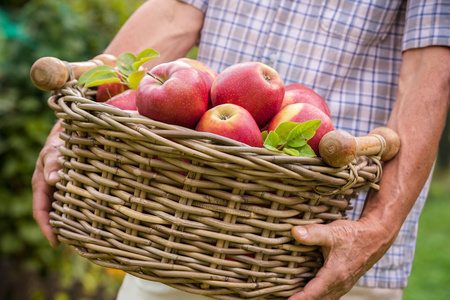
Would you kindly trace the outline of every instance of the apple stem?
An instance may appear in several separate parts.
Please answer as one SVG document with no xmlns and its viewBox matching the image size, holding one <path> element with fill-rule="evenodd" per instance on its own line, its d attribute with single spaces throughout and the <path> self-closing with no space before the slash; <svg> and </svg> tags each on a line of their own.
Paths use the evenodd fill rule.
<svg viewBox="0 0 450 300">
<path fill-rule="evenodd" d="M 106 88 L 106 92 L 108 96 L 108 99 L 111 99 L 112 98 L 110 92 L 109 93 L 109 88 Z"/>
<path fill-rule="evenodd" d="M 286 143 L 279 145 L 276 147 L 278 149 L 276 150 L 283 151 L 286 145 Z"/>
<path fill-rule="evenodd" d="M 149 72 L 147 72 L 147 74 L 156 80 L 162 85 L 165 83 L 159 78 L 155 76 Z"/>
<path fill-rule="evenodd" d="M 121 80 L 120 84 L 125 85 L 125 86 L 130 87 L 130 85 L 128 81 L 128 76 L 127 76 L 121 72 L 117 72 L 117 73 L 119 76 Z"/>
</svg>

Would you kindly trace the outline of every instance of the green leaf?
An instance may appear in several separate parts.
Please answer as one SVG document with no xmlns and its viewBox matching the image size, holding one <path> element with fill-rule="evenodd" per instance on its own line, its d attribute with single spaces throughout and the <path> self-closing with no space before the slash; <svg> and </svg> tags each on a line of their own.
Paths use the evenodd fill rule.
<svg viewBox="0 0 450 300">
<path fill-rule="evenodd" d="M 160 54 L 155 50 L 150 48 L 148 48 L 139 53 L 138 57 L 137 58 L 138 61 L 144 58 L 154 58 L 159 57 Z"/>
<path fill-rule="evenodd" d="M 264 142 L 263 146 L 267 149 L 278 152 L 282 152 L 278 150 L 277 147 L 279 144 L 279 137 L 277 133 L 273 131 L 270 131 L 268 135 L 264 141 Z"/>
<path fill-rule="evenodd" d="M 306 142 L 313 137 L 321 122 L 320 120 L 312 120 L 301 123 L 295 122 L 282 122 L 275 130 L 268 133 L 263 131 L 262 135 L 264 139 L 264 147 L 270 150 L 278 152 L 283 152 L 290 155 L 297 156 L 312 157 L 316 156 L 313 150 Z"/>
<path fill-rule="evenodd" d="M 137 71 L 130 74 L 128 78 L 128 81 L 131 89 L 137 89 L 138 86 L 142 78 L 145 76 L 146 72 L 145 70 L 140 70 L 142 71 Z"/>
<path fill-rule="evenodd" d="M 138 70 L 140 66 L 144 64 L 146 62 L 154 58 L 156 58 L 160 56 L 160 55 L 156 50 L 149 48 L 151 49 L 146 49 L 141 52 L 136 59 L 136 62 L 132 63 L 134 64 L 132 65 L 135 70 Z"/>
<path fill-rule="evenodd" d="M 295 148 L 302 147 L 307 144 L 307 143 L 306 139 L 298 139 L 296 140 L 292 140 L 288 142 L 287 141 L 287 146 L 289 146 Z"/>
<path fill-rule="evenodd" d="M 277 148 L 270 145 L 264 145 L 265 148 L 272 151 L 277 152 L 281 152 L 279 153 L 284 152 L 279 150 Z"/>
<path fill-rule="evenodd" d="M 298 155 L 304 157 L 316 157 L 316 155 L 314 151 L 313 152 L 312 148 L 307 144 L 304 146 L 296 149 L 300 152 L 299 153 Z"/>
<path fill-rule="evenodd" d="M 297 147 L 292 147 L 286 146 L 283 150 L 284 153 L 294 156 L 311 157 L 315 157 L 316 155 L 314 151 L 312 149 L 308 144 L 303 145 L 305 146 Z"/>
<path fill-rule="evenodd" d="M 121 82 L 117 75 L 108 71 L 97 71 L 89 77 L 85 83 L 85 86 L 88 87 L 96 86 L 107 83 L 119 83 Z"/>
<path fill-rule="evenodd" d="M 289 141 L 296 139 L 304 139 L 308 140 L 312 138 L 319 127 L 321 123 L 321 120 L 310 120 L 299 124 L 290 131 L 288 136 L 287 139 Z"/>
<path fill-rule="evenodd" d="M 126 52 L 118 56 L 117 61 L 117 66 L 121 72 L 128 76 L 132 73 L 136 71 L 136 70 L 133 66 L 137 59 L 135 55 L 130 52 Z"/>
<path fill-rule="evenodd" d="M 113 67 L 106 65 L 101 65 L 103 66 L 98 66 L 87 71 L 80 76 L 78 80 L 78 85 L 80 85 L 85 84 L 88 79 L 95 73 L 99 71 L 108 71 L 112 73 L 117 73 L 117 70 Z"/>
<path fill-rule="evenodd" d="M 300 124 L 296 122 L 282 122 L 275 130 L 275 131 L 278 135 L 280 139 L 280 143 L 283 144 L 285 144 L 288 140 L 289 135 L 292 130 L 297 126 Z"/>
<path fill-rule="evenodd" d="M 264 131 L 260 134 L 262 134 L 263 141 L 265 141 L 268 135 L 268 132 L 266 131 Z"/>
<path fill-rule="evenodd" d="M 285 147 L 283 150 L 284 153 L 294 156 L 299 156 L 299 151 L 297 151 L 297 150 L 293 148 Z"/>
</svg>

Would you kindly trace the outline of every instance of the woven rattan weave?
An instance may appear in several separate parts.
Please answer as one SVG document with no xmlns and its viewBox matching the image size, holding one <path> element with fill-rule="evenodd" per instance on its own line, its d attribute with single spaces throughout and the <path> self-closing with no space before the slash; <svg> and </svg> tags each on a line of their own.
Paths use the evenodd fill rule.
<svg viewBox="0 0 450 300">
<path fill-rule="evenodd" d="M 245 145 L 222 137 L 161 123 L 90 100 L 89 94 L 95 91 L 78 88 L 75 81 L 70 81 L 61 89 L 52 93 L 48 103 L 60 120 L 64 130 L 60 135 L 63 140 L 60 177 L 51 215 L 51 223 L 60 240 L 82 256 L 101 266 L 119 269 L 148 280 L 161 282 L 179 289 L 220 299 L 284 299 L 300 290 L 322 265 L 322 256 L 319 248 L 297 244 L 289 232 L 294 225 L 329 222 L 344 218 L 346 210 L 351 209 L 349 203 L 358 190 L 375 187 L 382 174 L 378 157 L 365 158 L 341 168 L 328 167 L 320 158 L 295 157 Z"/>
</svg>

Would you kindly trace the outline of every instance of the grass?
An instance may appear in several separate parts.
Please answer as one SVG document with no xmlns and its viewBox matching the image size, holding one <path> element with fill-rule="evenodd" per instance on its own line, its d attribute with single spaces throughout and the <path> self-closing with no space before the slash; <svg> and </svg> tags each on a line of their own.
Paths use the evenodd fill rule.
<svg viewBox="0 0 450 300">
<path fill-rule="evenodd" d="M 450 238 L 449 234 L 450 230 L 450 171 L 445 171 L 435 172 L 432 183 L 428 199 L 419 221 L 418 239 L 413 267 L 408 286 L 405 290 L 403 300 L 410 300 L 422 299 L 445 300 L 450 299 Z"/>
</svg>

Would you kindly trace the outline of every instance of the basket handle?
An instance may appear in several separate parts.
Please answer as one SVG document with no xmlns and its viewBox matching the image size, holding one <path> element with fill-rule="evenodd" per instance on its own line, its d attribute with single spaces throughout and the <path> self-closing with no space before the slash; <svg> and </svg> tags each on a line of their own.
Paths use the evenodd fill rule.
<svg viewBox="0 0 450 300">
<path fill-rule="evenodd" d="M 79 62 L 67 63 L 54 57 L 43 57 L 37 60 L 32 66 L 30 72 L 31 82 L 39 89 L 45 91 L 50 91 L 60 89 L 69 79 L 72 70 L 75 79 L 78 79 L 83 73 L 92 68 L 101 65 L 107 65 L 115 67 L 117 59 L 115 56 L 108 54 L 100 54 L 91 60 L 84 62 Z"/>
<path fill-rule="evenodd" d="M 323 160 L 329 165 L 335 167 L 341 167 L 350 163 L 358 156 L 367 156 L 380 155 L 382 161 L 387 161 L 396 156 L 400 148 L 400 140 L 397 134 L 393 130 L 386 127 L 379 127 L 372 130 L 366 137 L 355 137 L 343 130 L 335 130 L 324 135 L 319 144 L 319 153 Z"/>
</svg>

